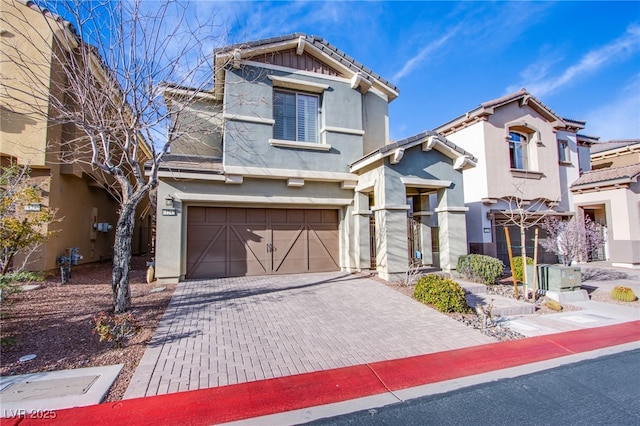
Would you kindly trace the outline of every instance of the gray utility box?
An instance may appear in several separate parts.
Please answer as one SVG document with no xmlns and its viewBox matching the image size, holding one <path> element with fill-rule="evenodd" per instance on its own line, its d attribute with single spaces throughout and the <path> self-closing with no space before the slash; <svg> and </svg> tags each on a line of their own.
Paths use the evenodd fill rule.
<svg viewBox="0 0 640 426">
<path fill-rule="evenodd" d="M 538 273 L 537 284 L 537 288 L 550 291 L 572 291 L 581 288 L 581 269 L 578 267 L 574 267 L 555 264 L 550 265 L 546 264 L 541 264 L 537 266 Z M 527 265 L 527 276 L 530 286 L 533 282 L 533 265 Z"/>
</svg>

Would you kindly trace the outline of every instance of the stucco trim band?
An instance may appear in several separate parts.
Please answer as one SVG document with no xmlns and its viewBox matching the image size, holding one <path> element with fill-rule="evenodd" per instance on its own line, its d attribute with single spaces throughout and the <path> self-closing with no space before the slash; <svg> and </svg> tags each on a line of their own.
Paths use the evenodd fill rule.
<svg viewBox="0 0 640 426">
<path fill-rule="evenodd" d="M 309 150 L 326 151 L 330 151 L 332 147 L 328 144 L 317 143 L 301 142 L 285 140 L 273 139 L 269 139 L 269 143 L 271 146 L 284 148 L 305 149 Z"/>
<path fill-rule="evenodd" d="M 325 126 L 320 129 L 320 134 L 327 133 L 339 133 L 353 135 L 362 136 L 365 134 L 364 130 L 347 128 L 327 126 Z"/>
<path fill-rule="evenodd" d="M 469 211 L 469 207 L 442 207 L 444 208 L 438 208 L 433 210 L 437 213 L 463 213 Z"/>
<path fill-rule="evenodd" d="M 287 169 L 266 168 L 258 167 L 225 166 L 224 171 L 227 174 L 243 175 L 247 177 L 269 178 L 278 179 L 301 178 L 310 181 L 343 182 L 343 181 L 354 182 L 358 182 L 358 176 L 350 173 L 330 172 Z"/>
<path fill-rule="evenodd" d="M 235 121 L 255 123 L 256 124 L 275 125 L 275 120 L 271 119 L 263 118 L 259 117 L 242 115 L 234 114 L 228 114 L 224 113 L 223 116 L 223 120 Z"/>
<path fill-rule="evenodd" d="M 426 179 L 420 178 L 413 176 L 401 176 L 401 182 L 406 186 L 418 188 L 430 189 L 435 188 L 450 188 L 452 184 L 452 181 L 446 180 L 442 180 Z"/>
<path fill-rule="evenodd" d="M 266 196 L 230 195 L 196 193 L 176 193 L 175 198 L 184 202 L 215 202 L 216 204 L 225 203 L 241 204 L 280 205 L 304 205 L 327 206 L 344 206 L 348 205 L 353 201 L 350 199 L 323 198 L 302 197 Z"/>
</svg>

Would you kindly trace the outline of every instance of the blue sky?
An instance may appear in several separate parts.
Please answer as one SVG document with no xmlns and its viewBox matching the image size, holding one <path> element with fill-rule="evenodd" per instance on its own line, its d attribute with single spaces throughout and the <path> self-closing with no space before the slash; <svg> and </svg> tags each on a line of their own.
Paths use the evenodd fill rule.
<svg viewBox="0 0 640 426">
<path fill-rule="evenodd" d="M 560 116 L 588 121 L 583 134 L 600 136 L 601 140 L 640 138 L 640 1 L 617 2 L 573 1 L 543 2 L 511 2 L 343 1 L 265 2 L 246 1 L 222 2 L 201 0 L 193 5 L 200 17 L 213 16 L 224 24 L 230 42 L 241 42 L 297 32 L 320 36 L 396 85 L 400 90 L 400 96 L 390 104 L 390 137 L 396 140 L 433 128 L 474 108 L 483 102 L 494 99 L 524 87 Z"/>
</svg>

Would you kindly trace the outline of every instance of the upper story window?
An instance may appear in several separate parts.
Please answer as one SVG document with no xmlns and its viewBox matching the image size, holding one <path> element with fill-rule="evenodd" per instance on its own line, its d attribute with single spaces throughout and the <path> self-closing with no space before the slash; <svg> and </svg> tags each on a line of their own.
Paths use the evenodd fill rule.
<svg viewBox="0 0 640 426">
<path fill-rule="evenodd" d="M 275 139 L 292 141 L 318 143 L 318 122 L 319 106 L 320 100 L 318 95 L 288 91 L 274 90 L 274 118 L 275 122 L 274 131 L 274 137 Z"/>
<path fill-rule="evenodd" d="M 515 132 L 509 132 L 509 138 L 508 140 L 509 144 L 510 166 L 513 169 L 519 169 L 524 170 L 528 169 L 528 160 L 527 149 L 528 137 L 522 134 Z"/>
<path fill-rule="evenodd" d="M 567 140 L 561 140 L 558 140 L 558 146 L 559 162 L 562 163 L 570 163 L 570 155 L 569 144 Z"/>
</svg>

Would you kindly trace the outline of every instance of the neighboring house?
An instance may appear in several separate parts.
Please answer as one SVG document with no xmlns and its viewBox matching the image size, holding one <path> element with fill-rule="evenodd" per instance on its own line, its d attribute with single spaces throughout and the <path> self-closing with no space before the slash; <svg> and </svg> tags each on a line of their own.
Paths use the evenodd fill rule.
<svg viewBox="0 0 640 426">
<path fill-rule="evenodd" d="M 600 226 L 606 236 L 605 248 L 592 254 L 593 260 L 610 260 L 614 266 L 640 268 L 640 140 L 634 140 L 617 140 L 593 145 L 591 152 L 592 171 L 585 173 L 571 185 L 576 208 L 582 211 Z"/>
<path fill-rule="evenodd" d="M 48 98 L 33 88 L 33 69 L 40 73 L 37 78 L 44 82 L 54 96 L 53 92 L 64 87 L 64 74 L 59 67 L 70 65 L 60 63 L 56 60 L 74 49 L 64 41 L 76 39 L 72 25 L 30 3 L 2 0 L 0 13 L 2 26 L 0 36 L 2 59 L 1 78 L 3 89 L 0 95 L 1 123 L 0 130 L 0 156 L 2 167 L 11 164 L 30 165 L 31 179 L 41 190 L 42 204 L 55 211 L 59 222 L 51 224 L 46 231 L 56 231 L 31 259 L 27 269 L 45 271 L 57 269 L 59 256 L 67 254 L 67 248 L 78 247 L 83 258 L 80 263 L 111 259 L 115 231 L 104 224 L 116 226 L 119 204 L 104 185 L 105 180 L 88 166 L 63 160 L 76 158 L 78 151 L 70 151 L 71 141 L 75 140 L 80 133 L 69 124 L 55 124 L 49 117 L 55 113 Z M 140 207 L 133 243 L 133 253 L 148 252 L 151 240 L 151 213 L 147 199 Z M 25 60 L 29 61 L 30 73 L 24 72 Z M 18 257 L 13 264 L 19 264 L 23 261 Z"/>
<path fill-rule="evenodd" d="M 199 94 L 199 101 L 190 107 L 190 113 L 175 119 L 178 138 L 172 145 L 172 154 L 166 157 L 159 174 L 156 261 L 156 276 L 164 282 L 198 278 L 332 271 L 358 271 L 375 269 L 382 278 L 390 279 L 404 274 L 410 264 L 439 264 L 444 270 L 455 266 L 459 255 L 466 253 L 462 169 L 471 167 L 476 159 L 432 131 L 395 143 L 388 142 L 388 104 L 398 96 L 398 88 L 319 37 L 293 34 L 228 47 L 215 51 L 214 90 Z M 168 87 L 165 94 L 170 107 L 188 88 Z M 438 216 L 439 224 L 431 236 L 431 214 Z M 432 246 L 439 235 L 435 251 Z"/>
<path fill-rule="evenodd" d="M 585 126 L 585 122 L 563 118 L 523 89 L 516 92 L 482 104 L 478 107 L 438 127 L 436 131 L 463 149 L 473 152 L 478 158 L 477 166 L 464 172 L 465 203 L 469 210 L 467 217 L 467 232 L 470 252 L 485 254 L 499 258 L 508 265 L 508 256 L 504 227 L 509 226 L 514 255 L 521 253 L 518 227 L 513 224 L 513 218 L 519 218 L 522 212 L 526 223 L 530 224 L 551 215 L 568 218 L 574 215 L 574 203 L 569 187 L 580 175 L 581 171 L 589 170 L 589 146 L 598 139 L 577 134 Z M 527 248 L 529 255 L 533 255 L 533 226 L 527 230 Z M 541 262 L 554 262 L 558 259 L 553 255 L 542 251 L 540 257 Z"/>
</svg>

